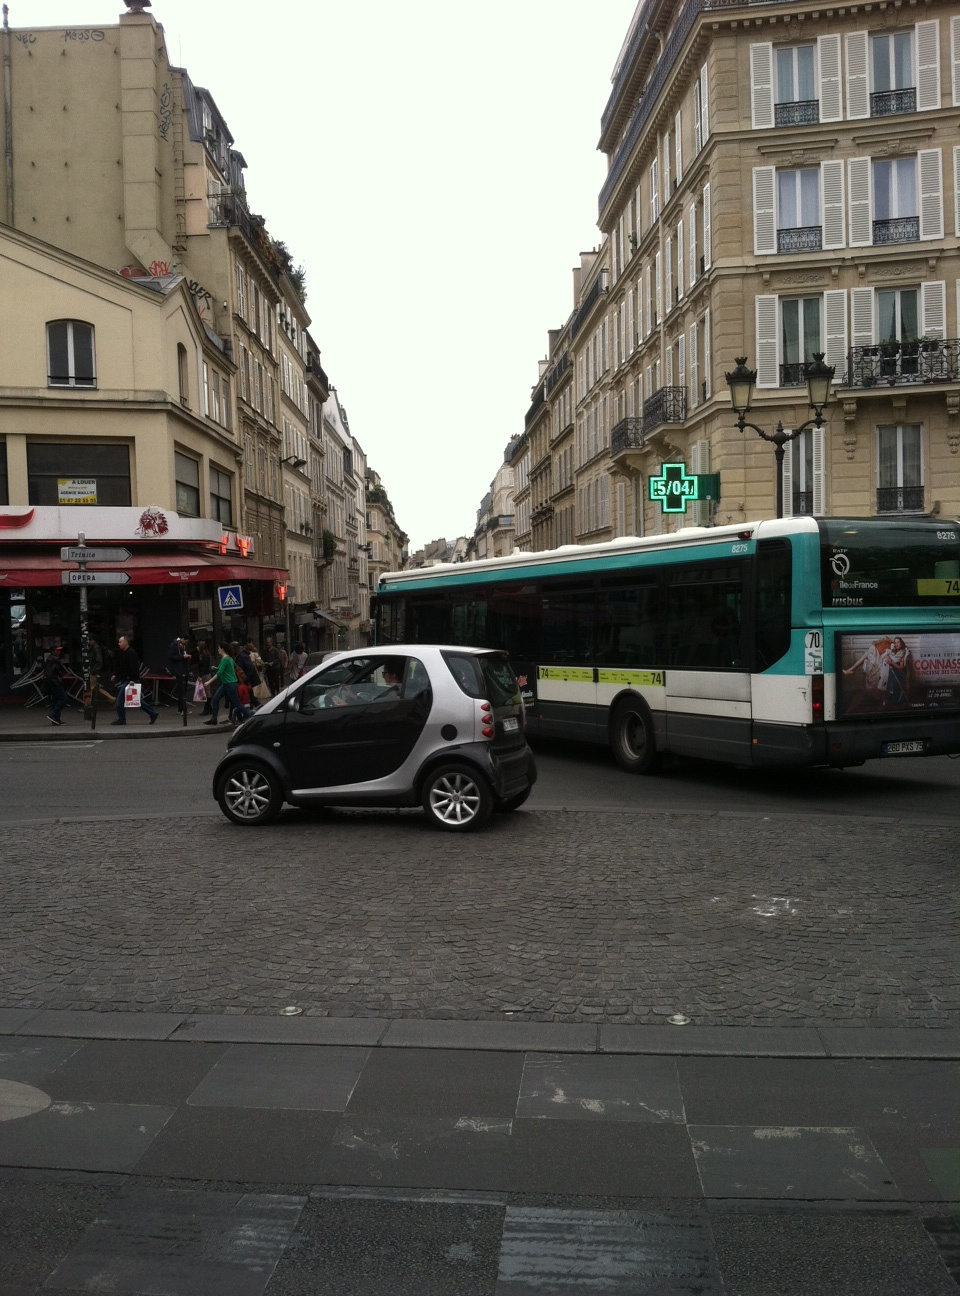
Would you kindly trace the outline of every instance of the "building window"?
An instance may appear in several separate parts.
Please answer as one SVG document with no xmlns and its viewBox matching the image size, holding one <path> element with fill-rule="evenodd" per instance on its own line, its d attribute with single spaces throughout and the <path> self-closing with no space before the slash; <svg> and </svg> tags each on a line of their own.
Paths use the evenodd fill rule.
<svg viewBox="0 0 960 1296">
<path fill-rule="evenodd" d="M 229 474 L 211 465 L 209 472 L 210 478 L 210 509 L 211 517 L 217 520 L 224 526 L 229 527 L 233 526 L 232 511 L 232 480 Z"/>
<path fill-rule="evenodd" d="M 9 504 L 9 496 L 6 441 L 0 442 L 0 504 L 5 505 Z"/>
<path fill-rule="evenodd" d="M 913 52 L 913 32 L 908 30 L 871 36 L 872 92 L 870 96 L 870 115 L 874 117 L 915 112 L 917 107 Z"/>
<path fill-rule="evenodd" d="M 781 349 L 780 386 L 803 386 L 805 382 L 805 363 L 812 361 L 814 353 L 821 351 L 821 297 L 781 299 Z"/>
<path fill-rule="evenodd" d="M 176 498 L 176 506 L 178 514 L 195 517 L 200 517 L 200 471 L 198 461 L 183 453 L 175 452 Z"/>
<path fill-rule="evenodd" d="M 181 405 L 188 406 L 189 402 L 188 369 L 187 353 L 186 348 L 181 344 L 177 345 L 177 359 L 179 394 Z"/>
<path fill-rule="evenodd" d="M 776 63 L 776 80 L 775 125 L 779 127 L 819 122 L 819 102 L 817 93 L 815 67 L 815 49 L 813 45 L 778 48 L 775 53 Z"/>
<path fill-rule="evenodd" d="M 921 434 L 921 427 L 917 424 L 897 424 L 878 427 L 878 472 L 877 513 L 911 513 L 922 512 L 924 504 Z"/>
<path fill-rule="evenodd" d="M 96 387 L 94 357 L 94 331 L 91 325 L 76 320 L 57 320 L 47 324 L 48 386 Z"/>
<path fill-rule="evenodd" d="M 820 217 L 820 168 L 813 167 L 794 170 L 777 171 L 777 251 L 782 254 L 822 250 L 822 229 Z"/>
<path fill-rule="evenodd" d="M 873 161 L 873 241 L 875 245 L 916 241 L 920 238 L 919 210 L 917 200 L 916 157 Z"/>
<path fill-rule="evenodd" d="M 127 445 L 106 445 L 71 443 L 34 443 L 27 446 L 28 502 L 33 505 L 86 504 L 104 506 L 129 506 L 131 502 L 129 452 Z"/>
<path fill-rule="evenodd" d="M 787 451 L 791 460 L 790 482 L 791 486 L 790 511 L 792 516 L 812 515 L 814 511 L 814 444 L 813 429 L 808 429 L 787 446 Z"/>
</svg>

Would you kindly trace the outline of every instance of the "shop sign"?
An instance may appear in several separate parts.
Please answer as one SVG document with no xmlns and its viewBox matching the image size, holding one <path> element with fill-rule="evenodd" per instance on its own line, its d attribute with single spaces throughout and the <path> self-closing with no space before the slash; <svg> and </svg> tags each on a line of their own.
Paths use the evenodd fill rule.
<svg viewBox="0 0 960 1296">
<path fill-rule="evenodd" d="M 709 499 L 715 501 L 719 499 L 719 474 L 688 474 L 683 463 L 661 465 L 661 476 L 649 478 L 649 497 L 651 501 L 659 502 L 664 513 L 685 513 L 688 502 Z"/>
<path fill-rule="evenodd" d="M 95 478 L 58 478 L 58 504 L 63 505 L 97 505 L 97 483 Z"/>
</svg>

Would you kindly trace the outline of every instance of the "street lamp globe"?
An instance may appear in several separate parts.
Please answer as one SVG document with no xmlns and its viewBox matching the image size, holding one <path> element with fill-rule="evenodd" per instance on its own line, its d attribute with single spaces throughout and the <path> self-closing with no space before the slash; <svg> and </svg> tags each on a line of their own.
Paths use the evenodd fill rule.
<svg viewBox="0 0 960 1296">
<path fill-rule="evenodd" d="M 741 417 L 750 411 L 757 375 L 756 371 L 749 370 L 746 366 L 746 357 L 736 357 L 736 368 L 732 372 L 725 374 L 726 381 L 730 389 L 732 408 Z"/>
<path fill-rule="evenodd" d="M 822 410 L 829 400 L 831 395 L 831 386 L 835 371 L 835 367 L 825 365 L 824 360 L 824 353 L 814 353 L 813 361 L 804 366 L 810 407 L 816 410 Z"/>
</svg>

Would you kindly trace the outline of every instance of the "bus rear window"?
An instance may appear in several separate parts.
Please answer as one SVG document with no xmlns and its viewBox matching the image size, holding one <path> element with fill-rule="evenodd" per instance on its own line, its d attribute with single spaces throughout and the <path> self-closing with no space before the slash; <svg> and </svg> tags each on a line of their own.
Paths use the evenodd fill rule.
<svg viewBox="0 0 960 1296">
<path fill-rule="evenodd" d="M 832 519 L 820 519 L 822 600 L 825 608 L 860 607 L 960 607 L 960 525 L 923 520 L 871 521 Z"/>
</svg>

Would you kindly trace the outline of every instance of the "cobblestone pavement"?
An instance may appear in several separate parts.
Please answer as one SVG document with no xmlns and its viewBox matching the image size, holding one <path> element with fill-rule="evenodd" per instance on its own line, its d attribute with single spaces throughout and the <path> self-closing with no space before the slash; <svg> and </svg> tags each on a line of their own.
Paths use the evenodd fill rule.
<svg viewBox="0 0 960 1296">
<path fill-rule="evenodd" d="M 697 1023 L 723 1025 L 799 1025 L 817 1021 L 882 1025 L 947 1025 L 958 1021 L 960 966 L 956 938 L 959 900 L 956 829 L 890 820 L 785 815 L 525 812 L 496 818 L 488 832 L 460 837 L 432 833 L 415 813 L 342 814 L 313 818 L 291 812 L 267 830 L 237 830 L 216 815 L 44 823 L 8 830 L 0 863 L 4 911 L 0 1007 L 275 1013 L 287 1003 L 321 1015 L 651 1023 L 680 1011 Z"/>
</svg>

